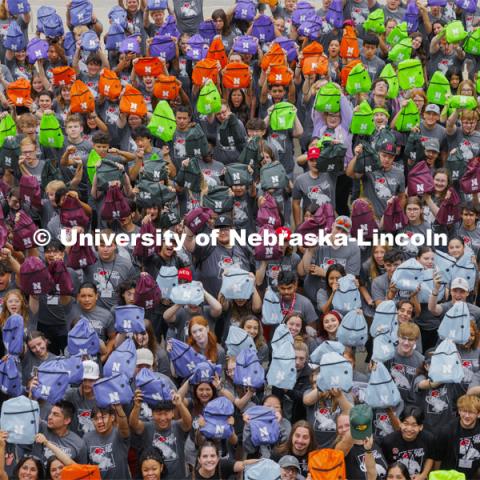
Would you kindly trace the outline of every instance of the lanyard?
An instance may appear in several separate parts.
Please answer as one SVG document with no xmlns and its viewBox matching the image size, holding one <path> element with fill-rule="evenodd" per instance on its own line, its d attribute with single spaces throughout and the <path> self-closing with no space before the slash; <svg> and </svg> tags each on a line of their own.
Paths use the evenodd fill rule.
<svg viewBox="0 0 480 480">
<path fill-rule="evenodd" d="M 289 307 L 287 309 L 286 307 L 282 299 L 281 303 L 282 313 L 285 316 L 293 312 L 294 307 L 296 302 L 296 293 L 294 293 L 293 298 Z"/>
</svg>

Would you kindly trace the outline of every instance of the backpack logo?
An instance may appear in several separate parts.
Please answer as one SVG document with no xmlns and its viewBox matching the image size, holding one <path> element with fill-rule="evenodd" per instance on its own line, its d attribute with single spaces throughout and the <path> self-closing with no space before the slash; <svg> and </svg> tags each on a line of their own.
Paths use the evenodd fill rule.
<svg viewBox="0 0 480 480">
<path fill-rule="evenodd" d="M 347 57 L 352 56 L 353 56 L 354 52 L 354 48 L 352 47 L 347 47 Z"/>
<path fill-rule="evenodd" d="M 422 193 L 423 195 L 424 191 L 424 184 L 418 184 L 417 187 L 417 192 L 418 194 Z"/>
<path fill-rule="evenodd" d="M 133 112 L 136 112 L 137 110 L 138 104 L 136 103 L 131 103 L 131 108 L 129 109 Z"/>
<path fill-rule="evenodd" d="M 243 386 L 252 386 L 252 382 L 251 377 L 243 377 L 242 382 Z"/>
<path fill-rule="evenodd" d="M 215 207 L 215 209 L 221 209 L 222 207 L 222 201 L 216 200 L 214 201 Z"/>
<path fill-rule="evenodd" d="M 265 255 L 271 257 L 269 256 L 273 256 L 273 247 L 266 247 L 265 250 Z"/>
<path fill-rule="evenodd" d="M 477 188 L 478 186 L 478 180 L 475 178 L 471 180 L 471 187 L 474 188 L 474 187 Z"/>
<path fill-rule="evenodd" d="M 151 73 L 151 66 L 145 66 L 145 73 Z"/>
<path fill-rule="evenodd" d="M 120 403 L 120 400 L 119 393 L 115 391 L 116 392 L 109 392 L 109 400 L 111 404 L 118 403 Z"/>
<path fill-rule="evenodd" d="M 187 369 L 191 372 L 193 372 L 196 366 L 195 362 L 191 361 L 193 362 L 189 362 L 186 366 Z"/>
<path fill-rule="evenodd" d="M 279 185 L 279 177 L 277 176 L 273 176 L 271 177 L 272 185 L 277 186 L 275 185 Z"/>
<path fill-rule="evenodd" d="M 445 363 L 442 367 L 443 374 L 450 374 L 452 373 L 453 365 L 446 364 L 445 366 Z"/>
<path fill-rule="evenodd" d="M 109 93 L 110 89 L 110 85 L 105 85 L 104 90 L 105 93 Z"/>
<path fill-rule="evenodd" d="M 243 49 L 248 50 L 249 48 L 249 43 L 247 42 L 243 42 Z"/>
<path fill-rule="evenodd" d="M 112 366 L 112 372 L 120 372 L 121 364 L 120 362 L 114 362 Z"/>
<path fill-rule="evenodd" d="M 41 50 L 35 50 L 35 52 L 34 53 L 37 58 L 39 58 L 43 55 L 42 54 Z"/>
<path fill-rule="evenodd" d="M 41 293 L 42 289 L 41 287 L 41 283 L 39 282 L 33 282 L 32 285 L 34 292 L 37 293 L 35 292 Z"/>
<path fill-rule="evenodd" d="M 153 308 L 153 300 L 147 300 L 145 303 L 145 307 L 146 309 L 150 309 Z"/>
<path fill-rule="evenodd" d="M 224 425 L 216 425 L 215 431 L 215 435 L 220 435 L 221 437 L 224 433 L 225 427 Z"/>
<path fill-rule="evenodd" d="M 163 401 L 164 400 L 162 395 L 159 393 L 156 392 L 152 394 L 152 399 L 160 401 Z"/>
<path fill-rule="evenodd" d="M 82 267 L 88 266 L 87 265 L 87 260 L 85 258 L 81 258 L 79 261 L 79 265 Z"/>
<path fill-rule="evenodd" d="M 80 107 L 83 110 L 87 110 L 87 103 L 85 102 L 81 102 Z"/>
<path fill-rule="evenodd" d="M 51 386 L 46 385 L 42 385 L 40 395 L 50 396 L 48 395 L 50 395 L 51 387 Z"/>
<path fill-rule="evenodd" d="M 334 376 L 330 377 L 331 386 L 336 386 L 340 384 L 340 380 L 339 376 Z"/>
<path fill-rule="evenodd" d="M 20 425 L 16 424 L 18 425 L 14 425 L 14 432 L 15 434 L 20 435 L 24 434 L 24 425 Z"/>
<path fill-rule="evenodd" d="M 240 78 L 236 77 L 234 78 L 233 79 L 233 84 L 236 85 L 240 85 L 240 80 L 241 82 Z"/>
<path fill-rule="evenodd" d="M 132 324 L 131 320 L 124 320 L 122 325 L 125 330 L 130 329 L 132 328 Z"/>
<path fill-rule="evenodd" d="M 232 176 L 233 181 L 240 181 L 240 173 L 236 172 L 234 172 Z"/>
<path fill-rule="evenodd" d="M 268 427 L 260 427 L 259 429 L 259 433 L 262 439 L 263 440 L 267 440 L 271 437 L 269 435 Z"/>
</svg>

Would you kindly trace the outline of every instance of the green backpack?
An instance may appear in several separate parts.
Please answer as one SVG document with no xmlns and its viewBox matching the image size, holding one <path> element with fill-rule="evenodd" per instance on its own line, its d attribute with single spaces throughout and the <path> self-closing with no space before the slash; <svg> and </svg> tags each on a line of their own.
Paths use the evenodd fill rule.
<svg viewBox="0 0 480 480">
<path fill-rule="evenodd" d="M 446 41 L 450 44 L 458 43 L 464 40 L 468 35 L 464 28 L 463 22 L 456 20 L 447 24 L 445 28 L 445 35 Z"/>
<path fill-rule="evenodd" d="M 252 182 L 252 176 L 248 169 L 248 165 L 241 163 L 234 163 L 229 165 L 225 167 L 224 182 L 229 187 L 236 185 L 250 185 Z"/>
<path fill-rule="evenodd" d="M 44 114 L 41 119 L 40 123 L 39 140 L 40 145 L 46 147 L 58 149 L 63 147 L 64 141 L 64 136 L 62 131 L 58 120 L 54 114 Z"/>
<path fill-rule="evenodd" d="M 372 84 L 370 76 L 368 72 L 365 68 L 363 64 L 359 63 L 353 67 L 349 74 L 347 78 L 346 86 L 346 90 L 350 95 L 354 95 L 360 93 L 366 92 L 370 92 Z"/>
<path fill-rule="evenodd" d="M 477 93 L 480 93 L 480 75 L 477 79 L 476 84 L 476 89 Z"/>
<path fill-rule="evenodd" d="M 417 107 L 413 100 L 409 98 L 407 105 L 401 109 L 397 118 L 395 126 L 395 129 L 400 132 L 410 132 L 412 128 L 420 124 L 420 115 Z"/>
<path fill-rule="evenodd" d="M 168 174 L 167 163 L 163 160 L 153 160 L 151 159 L 144 162 L 142 178 L 154 182 L 158 182 L 162 181 L 167 182 L 168 180 Z"/>
<path fill-rule="evenodd" d="M 341 92 L 338 86 L 333 83 L 329 82 L 321 87 L 317 93 L 314 107 L 318 112 L 337 113 L 340 111 L 340 106 Z"/>
<path fill-rule="evenodd" d="M 274 107 L 270 115 L 270 128 L 274 131 L 279 131 L 292 129 L 294 125 L 296 117 L 296 111 L 294 105 L 288 102 L 278 102 Z"/>
<path fill-rule="evenodd" d="M 216 86 L 211 79 L 203 87 L 200 91 L 197 102 L 197 111 L 201 114 L 208 115 L 220 112 L 221 108 L 221 96 Z"/>
<path fill-rule="evenodd" d="M 362 101 L 354 113 L 353 115 L 350 127 L 350 131 L 352 134 L 363 135 L 370 135 L 374 132 L 375 128 L 373 113 L 372 109 L 367 101 Z"/>
<path fill-rule="evenodd" d="M 404 38 L 397 44 L 395 44 L 388 54 L 388 59 L 393 62 L 398 64 L 400 62 L 411 58 L 412 52 L 413 51 L 412 40 L 411 38 Z"/>
<path fill-rule="evenodd" d="M 466 478 L 465 474 L 454 470 L 435 470 L 437 471 L 432 471 L 429 475 L 428 480 L 466 480 Z"/>
<path fill-rule="evenodd" d="M 17 133 L 16 124 L 11 115 L 7 113 L 7 115 L 3 117 L 0 121 L 0 148 L 2 147 L 6 138 L 10 136 L 16 136 Z"/>
<path fill-rule="evenodd" d="M 161 208 L 168 203 L 173 202 L 176 198 L 176 192 L 171 190 L 165 185 L 155 182 L 153 182 L 143 179 L 137 183 L 138 193 L 136 197 L 137 203 L 140 208 L 146 208 L 154 206 Z"/>
<path fill-rule="evenodd" d="M 388 63 L 382 70 L 379 77 L 387 81 L 388 85 L 388 89 L 387 98 L 392 99 L 397 98 L 399 94 L 399 84 L 397 75 L 394 69 L 392 64 Z"/>
<path fill-rule="evenodd" d="M 203 197 L 202 202 L 203 206 L 212 210 L 216 213 L 219 214 L 230 212 L 233 210 L 234 202 L 234 198 L 229 187 L 225 186 L 215 186 L 213 187 L 209 187 L 208 193 Z"/>
<path fill-rule="evenodd" d="M 287 174 L 285 169 L 281 163 L 277 161 L 264 165 L 260 170 L 260 184 L 263 191 L 266 191 L 272 189 L 278 189 L 282 190 L 286 188 L 288 184 L 288 179 Z"/>
<path fill-rule="evenodd" d="M 445 105 L 447 102 L 447 95 L 451 95 L 451 91 L 450 84 L 448 80 L 444 74 L 440 71 L 435 71 L 430 81 L 427 91 L 427 98 L 429 103 L 440 105 Z"/>
<path fill-rule="evenodd" d="M 109 187 L 109 183 L 113 181 L 120 181 L 123 185 L 124 173 L 117 167 L 116 162 L 105 157 L 102 161 L 100 166 L 96 169 L 97 181 L 97 188 L 101 191 L 106 192 Z"/>
<path fill-rule="evenodd" d="M 454 95 L 449 98 L 447 102 L 449 109 L 455 109 L 459 108 L 462 109 L 475 110 L 477 107 L 477 102 L 474 96 L 458 95 Z"/>
<path fill-rule="evenodd" d="M 174 112 L 166 100 L 160 100 L 157 105 L 147 126 L 151 134 L 165 142 L 173 140 L 176 129 L 176 121 Z"/>
<path fill-rule="evenodd" d="M 377 9 L 369 14 L 367 18 L 363 24 L 364 31 L 371 31 L 375 33 L 380 34 L 385 32 L 385 15 L 383 9 Z"/>
<path fill-rule="evenodd" d="M 388 35 L 386 39 L 387 43 L 392 46 L 396 45 L 403 39 L 408 37 L 408 27 L 406 22 L 403 22 L 394 27 Z"/>
<path fill-rule="evenodd" d="M 89 154 L 88 158 L 87 159 L 87 174 L 91 184 L 93 184 L 93 180 L 96 172 L 96 166 L 97 164 L 101 159 L 100 155 L 93 149 L 92 149 Z"/>
<path fill-rule="evenodd" d="M 206 156 L 208 153 L 208 142 L 205 134 L 203 130 L 199 124 L 195 124 L 188 132 L 185 141 L 185 145 L 186 153 L 187 157 L 198 157 L 200 158 Z"/>
<path fill-rule="evenodd" d="M 369 173 L 380 170 L 382 167 L 380 160 L 379 155 L 376 149 L 372 147 L 370 143 L 366 142 L 362 142 L 363 149 L 361 154 L 357 156 L 357 159 L 355 163 L 354 170 L 355 173 L 362 174 Z"/>
<path fill-rule="evenodd" d="M 330 173 L 340 172 L 344 171 L 344 161 L 347 147 L 342 144 L 331 141 L 329 142 L 323 142 L 323 145 L 321 149 L 319 158 L 317 160 L 317 168 L 319 172 Z"/>
<path fill-rule="evenodd" d="M 409 90 L 413 88 L 419 88 L 423 87 L 425 81 L 424 76 L 423 68 L 420 59 L 409 59 L 403 61 L 399 63 L 398 68 L 398 76 L 400 88 L 403 90 Z"/>
<path fill-rule="evenodd" d="M 480 29 L 477 29 L 469 33 L 463 45 L 463 49 L 466 53 L 474 55 L 480 55 Z"/>
<path fill-rule="evenodd" d="M 200 167 L 198 161 L 197 157 L 192 157 L 186 167 L 182 165 L 177 174 L 175 180 L 180 187 L 186 188 L 193 192 L 198 193 L 201 191 L 201 180 L 202 176 Z"/>
</svg>

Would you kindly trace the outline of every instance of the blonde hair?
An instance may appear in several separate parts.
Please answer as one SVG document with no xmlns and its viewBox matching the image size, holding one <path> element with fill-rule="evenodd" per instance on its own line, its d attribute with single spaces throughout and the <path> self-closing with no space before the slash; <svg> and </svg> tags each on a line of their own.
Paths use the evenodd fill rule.
<svg viewBox="0 0 480 480">
<path fill-rule="evenodd" d="M 477 396 L 473 395 L 464 395 L 459 397 L 457 401 L 457 410 L 464 410 L 469 412 L 480 413 L 480 400 Z"/>
<path fill-rule="evenodd" d="M 420 335 L 420 330 L 417 324 L 416 324 L 412 322 L 408 322 L 406 323 L 401 323 L 398 329 L 398 335 L 404 337 L 418 339 Z"/>
<path fill-rule="evenodd" d="M 60 180 L 52 180 L 46 185 L 45 190 L 46 193 L 54 193 L 58 190 L 62 188 L 66 188 L 66 186 L 64 182 Z"/>
</svg>

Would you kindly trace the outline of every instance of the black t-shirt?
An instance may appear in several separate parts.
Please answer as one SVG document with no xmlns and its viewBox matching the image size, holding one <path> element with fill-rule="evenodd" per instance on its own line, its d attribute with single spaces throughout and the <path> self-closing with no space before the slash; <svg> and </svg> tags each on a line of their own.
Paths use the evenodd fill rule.
<svg viewBox="0 0 480 480">
<path fill-rule="evenodd" d="M 234 473 L 234 466 L 235 462 L 231 460 L 225 459 L 221 459 L 215 473 L 212 477 L 204 477 L 200 474 L 198 469 L 195 470 L 195 480 L 225 480 L 231 477 Z"/>
<path fill-rule="evenodd" d="M 353 446 L 345 459 L 347 478 L 354 480 L 360 480 L 367 479 L 367 473 L 365 463 L 365 448 L 361 445 L 353 445 Z M 380 448 L 377 443 L 374 443 L 372 450 L 376 464 L 377 478 L 382 480 L 386 478 L 387 470 L 387 464 Z"/>
</svg>

